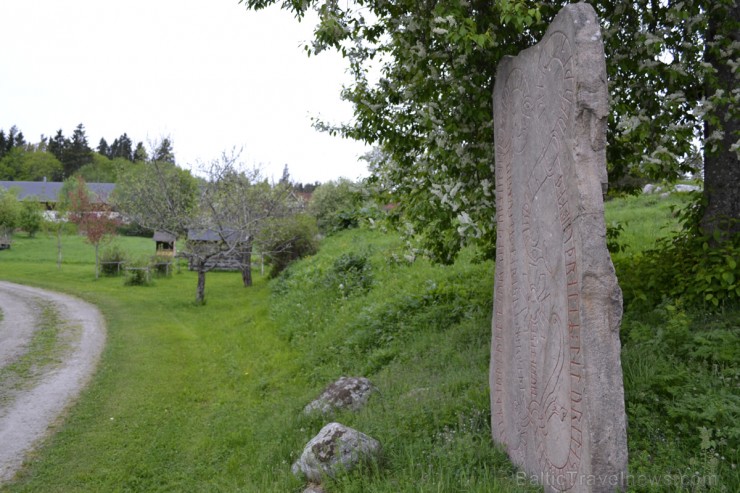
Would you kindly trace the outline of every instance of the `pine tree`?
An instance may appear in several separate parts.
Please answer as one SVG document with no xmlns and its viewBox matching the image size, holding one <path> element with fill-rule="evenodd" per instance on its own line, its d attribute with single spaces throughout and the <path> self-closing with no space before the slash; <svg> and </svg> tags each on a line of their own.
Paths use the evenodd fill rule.
<svg viewBox="0 0 740 493">
<path fill-rule="evenodd" d="M 7 142 L 7 139 L 3 130 L 1 128 L 0 130 L 0 159 L 6 155 L 4 154 L 7 154 L 6 146 Z"/>
<path fill-rule="evenodd" d="M 61 129 L 59 129 L 55 136 L 49 140 L 48 147 L 48 152 L 52 153 L 60 162 L 63 162 L 63 159 L 65 151 L 69 145 L 69 140 L 65 138 Z"/>
<path fill-rule="evenodd" d="M 147 152 L 142 142 L 141 141 L 137 143 L 133 156 L 133 162 L 146 162 L 149 157 Z"/>
<path fill-rule="evenodd" d="M 93 159 L 93 152 L 88 143 L 83 124 L 81 123 L 76 127 L 68 147 L 64 150 L 62 162 L 66 176 L 72 176 L 78 169 L 87 164 L 92 163 Z"/>
<path fill-rule="evenodd" d="M 132 140 L 128 137 L 126 133 L 123 133 L 119 138 L 115 139 L 113 143 L 110 148 L 110 154 L 108 157 L 112 159 L 119 157 L 125 159 L 129 161 L 133 161 L 134 157 L 134 153 L 132 148 L 133 144 Z"/>
<path fill-rule="evenodd" d="M 171 142 L 169 138 L 164 137 L 158 147 L 155 150 L 152 160 L 158 162 L 175 163 L 175 158 L 174 153 Z"/>
<path fill-rule="evenodd" d="M 105 139 L 106 138 L 101 138 L 97 148 L 97 152 L 102 155 L 110 158 L 110 147 Z"/>
</svg>

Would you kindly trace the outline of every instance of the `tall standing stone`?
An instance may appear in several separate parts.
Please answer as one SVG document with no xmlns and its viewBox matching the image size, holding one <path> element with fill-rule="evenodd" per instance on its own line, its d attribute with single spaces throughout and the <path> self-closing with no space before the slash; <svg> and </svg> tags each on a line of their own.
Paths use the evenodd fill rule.
<svg viewBox="0 0 740 493">
<path fill-rule="evenodd" d="M 602 191 L 606 186 L 605 146 L 608 109 L 604 51 L 597 16 L 588 4 L 568 4 L 555 18 L 540 43 L 514 57 L 507 57 L 498 66 L 494 95 L 497 221 L 498 229 L 490 383 L 491 389 L 493 439 L 504 447 L 514 463 L 523 468 L 528 482 L 534 479 L 544 484 L 546 491 L 595 492 L 622 490 L 626 482 L 627 448 L 619 333 L 622 310 L 622 297 L 606 245 Z"/>
</svg>

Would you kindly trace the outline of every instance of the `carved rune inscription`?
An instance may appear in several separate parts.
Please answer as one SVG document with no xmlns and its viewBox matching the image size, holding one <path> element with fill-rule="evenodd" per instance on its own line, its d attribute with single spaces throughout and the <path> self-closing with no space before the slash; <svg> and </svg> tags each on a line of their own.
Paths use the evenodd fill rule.
<svg viewBox="0 0 740 493">
<path fill-rule="evenodd" d="M 564 32 L 551 33 L 540 56 L 535 87 L 531 89 L 521 70 L 515 68 L 507 75 L 503 93 L 504 116 L 514 116 L 503 123 L 503 137 L 498 145 L 499 169 L 498 208 L 503 213 L 499 224 L 500 238 L 509 240 L 498 244 L 497 265 L 509 267 L 497 269 L 496 298 L 503 297 L 503 285 L 509 285 L 509 302 L 497 304 L 496 324 L 494 330 L 494 351 L 502 357 L 508 352 L 514 355 L 515 376 L 505 376 L 502 364 L 496 367 L 495 384 L 499 389 L 494 413 L 501 442 L 507 442 L 504 436 L 506 426 L 503 405 L 503 383 L 506 378 L 514 377 L 520 392 L 514 407 L 517 432 L 509 447 L 509 453 L 523 461 L 530 429 L 534 430 L 534 440 L 540 466 L 555 476 L 574 479 L 580 461 L 582 438 L 581 424 L 581 368 L 579 287 L 576 273 L 578 252 L 575 245 L 567 180 L 571 179 L 563 170 L 563 160 L 569 157 L 561 148 L 571 126 L 575 89 L 570 42 Z M 526 184 L 515 198 L 511 180 L 514 166 L 526 171 Z M 514 331 L 513 348 L 505 348 L 503 333 L 505 320 L 510 320 Z M 532 133 L 548 136 L 535 153 L 523 151 L 533 143 L 527 137 Z M 505 258 L 516 256 L 521 251 L 525 259 L 523 263 L 506 262 Z M 534 155 L 537 161 L 523 162 Z"/>
<path fill-rule="evenodd" d="M 494 97 L 497 222 L 498 227 L 491 371 L 492 428 L 494 439 L 505 447 L 512 460 L 545 483 L 548 491 L 597 491 L 578 484 L 594 473 L 618 474 L 627 466 L 618 331 L 621 297 L 603 239 L 603 208 L 599 170 L 606 167 L 602 144 L 592 137 L 601 131 L 606 112 L 606 78 L 598 24 L 592 9 L 585 4 L 569 5 L 556 18 L 542 41 L 535 47 L 503 60 L 498 68 Z M 579 91 L 603 95 L 603 107 L 582 96 Z M 588 371 L 602 379 L 601 388 L 586 385 Z M 586 415 L 604 422 L 586 423 Z M 601 446 L 611 440 L 616 450 Z M 596 289 L 584 285 L 598 280 Z M 614 410 L 604 413 L 606 401 Z M 588 340 L 586 355 L 581 342 Z M 584 60 L 594 65 L 585 68 Z"/>
</svg>

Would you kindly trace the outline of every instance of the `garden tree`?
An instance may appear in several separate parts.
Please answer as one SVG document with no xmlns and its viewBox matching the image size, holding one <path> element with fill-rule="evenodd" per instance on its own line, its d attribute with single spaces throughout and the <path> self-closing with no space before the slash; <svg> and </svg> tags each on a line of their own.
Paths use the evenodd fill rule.
<svg viewBox="0 0 740 493">
<path fill-rule="evenodd" d="M 0 187 L 0 238 L 10 239 L 11 234 L 17 226 L 20 218 L 20 205 L 17 196 L 17 190 L 13 188 L 7 189 Z"/>
<path fill-rule="evenodd" d="M 89 190 L 84 179 L 79 176 L 72 178 L 74 185 L 71 190 L 67 190 L 67 216 L 69 221 L 77 225 L 79 231 L 85 235 L 87 241 L 95 247 L 95 278 L 99 278 L 99 245 L 106 239 L 115 233 L 117 228 L 120 224 L 120 220 L 112 214 L 112 210 Z"/>
<path fill-rule="evenodd" d="M 81 122 L 75 129 L 72 137 L 67 144 L 63 152 L 61 161 L 64 169 L 65 176 L 72 176 L 78 169 L 87 164 L 92 163 L 93 159 L 93 151 L 88 145 L 84 127 Z"/>
<path fill-rule="evenodd" d="M 358 226 L 358 216 L 357 212 L 362 203 L 362 196 L 358 185 L 344 177 L 338 180 L 326 182 L 314 190 L 308 210 L 316 218 L 319 230 L 324 234 L 329 234 L 341 230 Z"/>
<path fill-rule="evenodd" d="M 149 229 L 169 233 L 178 238 L 187 238 L 191 231 L 204 232 L 209 229 L 203 217 L 197 180 L 190 173 L 169 162 L 149 161 L 128 167 L 120 176 L 113 197 L 114 204 L 127 220 Z M 196 290 L 196 302 L 201 303 L 205 300 L 205 266 L 209 256 L 216 256 L 219 252 L 192 250 L 179 253 L 189 258 L 198 269 L 198 286 Z M 200 266 L 200 260 L 205 260 Z"/>
<path fill-rule="evenodd" d="M 238 253 L 244 287 L 252 286 L 251 262 L 253 249 L 256 245 L 261 252 L 267 252 L 266 247 L 276 245 L 276 239 L 271 236 L 279 231 L 273 226 L 292 216 L 298 211 L 300 204 L 291 191 L 289 180 L 271 184 L 263 178 L 259 168 L 246 169 L 239 159 L 239 153 L 232 150 L 231 153 L 222 153 L 220 159 L 212 161 L 205 170 L 208 178 L 203 187 L 202 201 L 208 215 L 208 222 L 214 231 L 223 232 L 221 241 L 225 251 Z M 282 248 L 287 248 L 289 239 L 283 238 Z"/>
<path fill-rule="evenodd" d="M 566 2 L 451 0 L 420 2 L 416 0 L 361 0 L 345 3 L 328 0 L 241 0 L 248 8 L 259 9 L 277 3 L 301 19 L 310 7 L 320 14 L 313 41 L 306 49 L 311 54 L 334 48 L 346 58 L 354 82 L 342 91 L 342 97 L 355 105 L 353 123 L 335 125 L 317 120 L 316 127 L 379 146 L 370 160 L 374 184 L 391 193 L 409 222 L 408 228 L 423 239 L 423 245 L 438 261 L 451 262 L 464 244 L 477 243 L 491 256 L 494 243 L 494 200 L 492 92 L 497 64 L 503 56 L 515 54 L 539 40 L 552 19 Z M 703 223 L 708 234 L 721 225 L 736 234 L 740 204 L 737 121 L 738 113 L 737 70 L 740 28 L 737 3 L 730 0 L 711 1 L 597 0 L 591 1 L 602 22 L 612 109 L 609 117 L 607 157 L 611 183 L 627 178 L 672 180 L 703 165 L 707 206 Z"/>
<path fill-rule="evenodd" d="M 18 226 L 28 233 L 29 237 L 34 237 L 36 233 L 40 230 L 43 223 L 43 216 L 41 206 L 35 197 L 27 197 L 19 203 L 21 206 L 19 215 Z"/>
</svg>

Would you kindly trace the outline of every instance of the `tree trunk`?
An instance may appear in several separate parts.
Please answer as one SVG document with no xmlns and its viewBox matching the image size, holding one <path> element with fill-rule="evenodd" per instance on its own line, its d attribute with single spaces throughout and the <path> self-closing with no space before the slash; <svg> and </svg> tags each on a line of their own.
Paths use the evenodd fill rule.
<svg viewBox="0 0 740 493">
<path fill-rule="evenodd" d="M 205 261 L 199 261 L 197 265 L 198 278 L 196 296 L 196 304 L 203 304 L 205 300 L 205 286 L 206 276 Z"/>
<path fill-rule="evenodd" d="M 246 250 L 242 253 L 240 261 L 241 265 L 242 278 L 244 287 L 248 287 L 252 286 L 252 273 L 251 269 L 252 251 L 252 243 L 250 240 L 247 244 Z"/>
<path fill-rule="evenodd" d="M 57 237 L 57 268 L 61 270 L 62 254 L 62 250 L 61 231 L 62 227 L 61 225 L 57 225 L 56 235 Z"/>
<path fill-rule="evenodd" d="M 740 233 L 740 164 L 737 153 L 730 148 L 740 136 L 740 124 L 736 108 L 726 103 L 716 106 L 705 118 L 705 138 L 716 132 L 723 132 L 723 139 L 704 146 L 704 195 L 706 202 L 706 208 L 701 223 L 703 232 L 722 241 Z M 740 33 L 736 30 L 729 32 L 722 32 L 724 26 L 736 26 L 740 19 L 740 3 L 735 2 L 733 6 L 710 9 L 708 21 L 707 41 L 713 41 L 718 33 L 729 37 L 734 43 L 740 42 Z M 716 69 L 716 84 L 707 84 L 708 97 L 718 89 L 722 89 L 727 96 L 736 88 L 736 82 L 729 62 L 722 59 L 720 54 L 708 47 L 705 53 L 706 61 Z"/>
<path fill-rule="evenodd" d="M 242 278 L 244 287 L 250 287 L 253 283 L 252 279 L 251 264 L 251 253 L 249 254 L 245 254 L 243 260 L 245 261 L 242 265 Z"/>
</svg>

